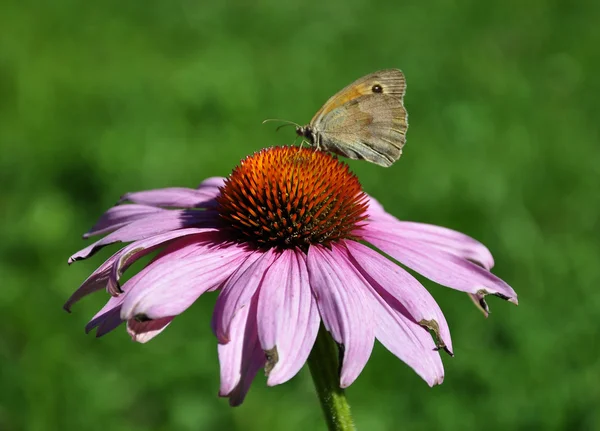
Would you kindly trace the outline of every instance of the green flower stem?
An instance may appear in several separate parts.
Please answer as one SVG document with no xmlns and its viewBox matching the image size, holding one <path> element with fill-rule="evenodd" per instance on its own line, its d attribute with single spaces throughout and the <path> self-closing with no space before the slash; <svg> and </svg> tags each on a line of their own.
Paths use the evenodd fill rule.
<svg viewBox="0 0 600 431">
<path fill-rule="evenodd" d="M 355 430 L 355 428 L 350 411 L 350 407 L 347 401 L 344 390 L 339 385 L 339 375 L 338 350 L 334 341 L 322 324 L 318 333 L 317 338 L 308 360 L 309 367 L 327 424 L 330 431 L 344 431 Z"/>
</svg>

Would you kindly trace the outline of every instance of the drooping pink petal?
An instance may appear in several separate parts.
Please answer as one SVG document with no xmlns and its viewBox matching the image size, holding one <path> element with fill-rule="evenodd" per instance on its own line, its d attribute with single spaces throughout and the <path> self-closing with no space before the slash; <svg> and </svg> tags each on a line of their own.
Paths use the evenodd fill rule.
<svg viewBox="0 0 600 431">
<path fill-rule="evenodd" d="M 267 359 L 266 372 L 268 376 L 268 385 L 274 385 L 283 383 L 292 378 L 302 367 L 310 354 L 316 338 L 320 322 L 317 306 L 309 284 L 307 268 L 303 253 L 292 249 L 283 250 L 267 271 L 260 287 L 258 305 L 258 333 L 262 348 L 265 352 Z"/>
<path fill-rule="evenodd" d="M 170 324 L 174 317 L 170 316 L 152 320 L 140 321 L 134 318 L 127 320 L 127 332 L 132 338 L 132 340 L 141 343 L 146 343 L 159 334 Z"/>
<path fill-rule="evenodd" d="M 86 327 L 86 333 L 90 332 L 97 327 L 96 336 L 98 338 L 112 331 L 125 321 L 121 316 L 122 306 L 125 296 L 123 295 L 117 297 L 111 297 L 107 303 L 92 319 Z M 139 321 L 134 318 L 127 320 L 127 330 L 133 340 L 141 343 L 145 343 L 163 331 L 173 319 L 173 317 L 160 318 L 162 319 Z"/>
<path fill-rule="evenodd" d="M 467 235 L 442 227 L 420 223 L 406 222 L 401 222 L 397 218 L 386 212 L 381 204 L 373 198 L 369 196 L 369 217 L 372 227 L 379 230 L 383 233 L 394 232 L 403 237 L 423 241 L 434 246 L 439 249 L 474 262 L 489 270 L 494 266 L 494 260 L 487 247 Z M 489 313 L 489 308 L 485 300 L 485 294 L 467 293 L 473 302 L 483 313 L 487 317 Z"/>
<path fill-rule="evenodd" d="M 236 406 L 242 403 L 258 370 L 265 366 L 265 356 L 258 339 L 256 316 L 257 298 L 256 294 L 247 306 L 243 308 L 234 316 L 230 326 L 230 340 L 226 343 L 219 343 L 218 352 L 220 367 L 220 377 L 221 381 L 219 395 L 223 397 L 229 397 L 230 405 Z"/>
<path fill-rule="evenodd" d="M 415 278 L 402 268 L 377 252 L 355 241 L 346 241 L 345 244 L 351 255 L 351 260 L 356 268 L 375 290 L 388 304 L 392 308 L 417 323 L 433 331 L 438 339 L 439 347 L 447 349 L 451 354 L 452 344 L 449 329 L 445 318 L 437 303 L 431 295 Z"/>
<path fill-rule="evenodd" d="M 181 229 L 154 236 L 145 240 L 136 241 L 123 248 L 119 253 L 118 258 L 114 261 L 110 271 L 107 287 L 108 292 L 113 295 L 118 294 L 121 290 L 119 282 L 120 278 L 126 270 L 137 260 L 160 247 L 164 246 L 168 242 L 177 238 L 188 237 L 187 242 L 192 242 L 196 240 L 202 241 L 205 237 L 206 229 L 192 228 Z M 179 240 L 178 244 L 183 244 Z"/>
<path fill-rule="evenodd" d="M 128 193 L 122 196 L 119 203 L 128 202 L 155 207 L 190 208 L 196 208 L 211 207 L 215 206 L 215 197 L 219 194 L 214 192 L 215 189 L 211 187 L 204 187 L 197 189 L 178 187 L 167 188 Z"/>
<path fill-rule="evenodd" d="M 123 321 L 120 317 L 120 306 L 111 310 L 103 316 L 102 321 L 98 324 L 96 332 L 96 338 L 99 338 L 115 329 L 123 323 Z"/>
<path fill-rule="evenodd" d="M 405 238 L 424 242 L 433 246 L 438 249 L 471 261 L 489 270 L 494 266 L 494 260 L 489 250 L 482 244 L 470 237 L 461 233 L 442 227 L 426 224 L 410 222 L 392 221 L 377 221 L 370 226 L 371 229 L 378 230 L 383 234 L 390 232 L 397 232 L 398 235 Z M 487 317 L 489 311 L 484 294 L 479 294 L 467 293 L 475 304 L 483 313 Z"/>
<path fill-rule="evenodd" d="M 106 211 L 89 231 L 83 235 L 83 238 L 88 238 L 95 235 L 104 234 L 118 229 L 134 221 L 142 219 L 152 215 L 166 212 L 169 210 L 143 205 L 129 204 L 131 205 L 121 205 L 115 206 Z"/>
<path fill-rule="evenodd" d="M 229 395 L 229 404 L 233 407 L 241 405 L 243 402 L 258 371 L 265 366 L 265 358 L 264 353 L 260 347 L 260 345 L 257 341 L 253 346 L 253 348 L 250 354 L 248 354 L 248 360 L 243 357 L 242 366 L 242 373 L 240 381 L 238 385 Z"/>
<path fill-rule="evenodd" d="M 128 242 L 135 241 L 179 229 L 191 227 L 203 228 L 207 231 L 215 230 L 216 221 L 215 214 L 206 211 L 186 210 L 173 210 L 150 215 L 142 219 L 134 221 L 127 225 L 113 232 L 71 256 L 68 261 L 69 264 L 89 257 L 105 246 L 111 244 L 118 242 Z"/>
<path fill-rule="evenodd" d="M 398 238 L 402 238 L 415 241 L 423 242 L 438 249 L 472 261 L 479 264 L 486 269 L 490 270 L 494 265 L 494 260 L 489 250 L 481 243 L 466 235 L 456 231 L 442 227 L 423 223 L 407 222 L 396 220 L 389 220 L 385 221 L 377 220 L 370 223 L 369 229 L 373 232 L 378 232 L 384 235 L 391 233 Z"/>
<path fill-rule="evenodd" d="M 492 294 L 517 304 L 517 296 L 513 289 L 502 280 L 483 268 L 467 260 L 450 253 L 437 249 L 429 244 L 400 237 L 392 232 L 383 233 L 377 230 L 372 230 L 368 224 L 361 231 L 361 235 L 365 240 L 408 267 L 437 283 L 454 289 L 470 293 L 483 295 Z"/>
<path fill-rule="evenodd" d="M 239 383 L 241 375 L 240 368 L 244 343 L 244 337 L 248 318 L 249 306 L 239 311 L 234 318 L 230 327 L 230 334 L 231 340 L 225 343 L 218 343 L 218 352 L 220 368 L 220 385 L 219 396 L 226 397 L 230 394 Z M 258 345 L 258 338 L 256 342 Z"/>
<path fill-rule="evenodd" d="M 431 386 L 442 383 L 444 375 L 443 365 L 435 344 L 431 336 L 423 328 L 403 314 L 391 308 L 385 300 L 377 292 L 373 291 L 373 300 L 375 334 L 376 338 L 392 353 L 408 365 Z"/>
<path fill-rule="evenodd" d="M 71 312 L 71 307 L 77 302 L 88 295 L 95 292 L 106 288 L 107 286 L 112 267 L 114 263 L 120 255 L 121 250 L 113 255 L 108 259 L 87 278 L 81 285 L 71 296 L 63 306 L 66 311 Z"/>
<path fill-rule="evenodd" d="M 206 233 L 202 242 L 195 236 L 193 243 L 186 238 L 179 239 L 186 245 L 179 249 L 177 240 L 155 260 L 123 285 L 123 290 L 128 291 L 122 307 L 121 317 L 126 320 L 140 316 L 151 319 L 178 315 L 190 306 L 202 293 L 223 283 L 248 256 L 248 251 L 236 244 L 220 245 L 219 234 Z"/>
<path fill-rule="evenodd" d="M 156 319 L 139 320 L 135 318 L 125 319 L 120 315 L 123 313 L 123 306 L 129 286 L 126 283 L 123 294 L 116 297 L 111 297 L 105 305 L 92 319 L 86 326 L 86 333 L 88 333 L 97 327 L 96 337 L 101 337 L 114 329 L 127 320 L 127 332 L 131 335 L 133 340 L 141 343 L 145 343 L 163 331 L 166 327 L 172 321 L 173 317 L 168 317 Z"/>
<path fill-rule="evenodd" d="M 230 326 L 234 317 L 242 308 L 247 307 L 250 301 L 262 281 L 266 271 L 275 258 L 274 250 L 270 249 L 266 251 L 257 251 L 250 254 L 244 263 L 235 268 L 235 272 L 228 278 L 221 291 L 217 300 L 214 310 L 212 322 L 212 326 L 216 336 L 220 343 L 226 343 L 230 338 Z"/>
<path fill-rule="evenodd" d="M 489 249 L 478 241 L 462 233 L 443 227 L 429 224 L 412 222 L 401 221 L 392 215 L 386 212 L 381 204 L 376 200 L 369 196 L 369 206 L 368 211 L 370 220 L 369 228 L 374 231 L 378 231 L 385 234 L 389 233 L 398 237 L 425 242 L 439 249 L 475 262 L 489 270 L 494 266 L 494 261 Z"/>
<path fill-rule="evenodd" d="M 167 242 L 176 238 L 203 232 L 203 229 L 192 228 L 182 229 L 155 236 L 145 240 L 137 241 L 123 248 L 109 258 L 85 280 L 82 284 L 72 295 L 62 308 L 70 312 L 72 306 L 81 299 L 86 296 L 99 290 L 107 289 L 108 293 L 114 296 L 120 294 L 121 290 L 119 280 L 126 269 L 137 260 L 142 257 L 162 246 Z"/>
<path fill-rule="evenodd" d="M 90 332 L 95 328 L 107 323 L 113 330 L 119 323 L 115 324 L 115 321 L 123 321 L 120 317 L 120 312 L 124 298 L 124 294 L 118 297 L 110 297 L 110 298 L 102 309 L 96 313 L 96 314 L 85 327 L 86 334 Z M 102 335 L 110 331 L 104 330 Z M 97 334 L 98 337 L 101 336 Z"/>
<path fill-rule="evenodd" d="M 368 299 L 369 292 L 364 280 L 358 276 L 338 245 L 333 244 L 331 251 L 319 246 L 311 246 L 308 253 L 307 262 L 310 284 L 313 290 L 323 323 L 335 341 L 343 346 L 343 358 L 340 382 L 340 387 L 347 387 L 356 379 L 366 364 L 370 356 L 374 342 L 373 314 Z"/>
</svg>

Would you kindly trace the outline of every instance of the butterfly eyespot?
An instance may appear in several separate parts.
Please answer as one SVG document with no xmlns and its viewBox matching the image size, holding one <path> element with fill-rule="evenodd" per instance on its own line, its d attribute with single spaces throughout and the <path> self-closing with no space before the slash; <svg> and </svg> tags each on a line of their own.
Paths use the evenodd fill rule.
<svg viewBox="0 0 600 431">
<path fill-rule="evenodd" d="M 376 84 L 372 86 L 372 92 L 375 93 L 382 93 L 383 91 L 382 85 Z"/>
</svg>

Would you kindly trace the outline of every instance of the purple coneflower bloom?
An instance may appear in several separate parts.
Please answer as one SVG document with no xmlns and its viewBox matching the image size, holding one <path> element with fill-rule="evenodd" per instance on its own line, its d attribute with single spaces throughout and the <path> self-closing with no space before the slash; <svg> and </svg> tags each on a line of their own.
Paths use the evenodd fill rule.
<svg viewBox="0 0 600 431">
<path fill-rule="evenodd" d="M 85 237 L 107 233 L 105 237 L 73 255 L 68 262 L 87 258 L 106 245 L 118 242 L 130 242 L 101 265 L 64 304 L 67 311 L 78 299 L 104 288 L 112 296 L 86 327 L 87 332 L 97 327 L 97 337 L 105 334 L 125 322 L 134 341 L 145 342 L 157 335 L 206 291 L 220 291 L 211 322 L 217 339 L 221 374 L 220 396 L 229 397 L 231 405 L 241 404 L 258 369 L 265 368 L 268 386 L 283 383 L 296 375 L 308 358 L 321 322 L 343 351 L 340 373 L 340 387 L 347 387 L 358 377 L 369 358 L 376 339 L 419 374 L 430 386 L 441 383 L 444 375 L 439 349 L 453 353 L 448 324 L 434 299 L 418 280 L 375 248 L 436 283 L 468 293 L 487 314 L 484 296 L 490 294 L 517 303 L 517 296 L 511 287 L 490 272 L 494 260 L 486 247 L 466 235 L 439 226 L 401 221 L 389 214 L 375 200 L 364 193 L 358 180 L 345 164 L 323 152 L 293 147 L 279 147 L 262 150 L 244 159 L 228 178 L 208 178 L 197 189 L 167 188 L 126 194 L 118 205 L 108 210 Z M 119 280 L 125 270 L 140 257 L 158 250 L 158 255 L 144 268 L 121 286 Z"/>
</svg>

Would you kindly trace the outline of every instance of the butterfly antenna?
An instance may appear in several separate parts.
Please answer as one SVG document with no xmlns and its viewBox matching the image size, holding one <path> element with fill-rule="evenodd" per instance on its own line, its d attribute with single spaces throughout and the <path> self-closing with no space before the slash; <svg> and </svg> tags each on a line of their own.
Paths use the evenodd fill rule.
<svg viewBox="0 0 600 431">
<path fill-rule="evenodd" d="M 301 127 L 300 125 L 294 122 L 288 120 L 278 119 L 266 119 L 261 123 L 264 124 L 268 122 L 273 122 L 273 121 L 285 123 L 276 128 L 276 131 L 283 127 L 292 125 L 297 127 Z"/>
</svg>

